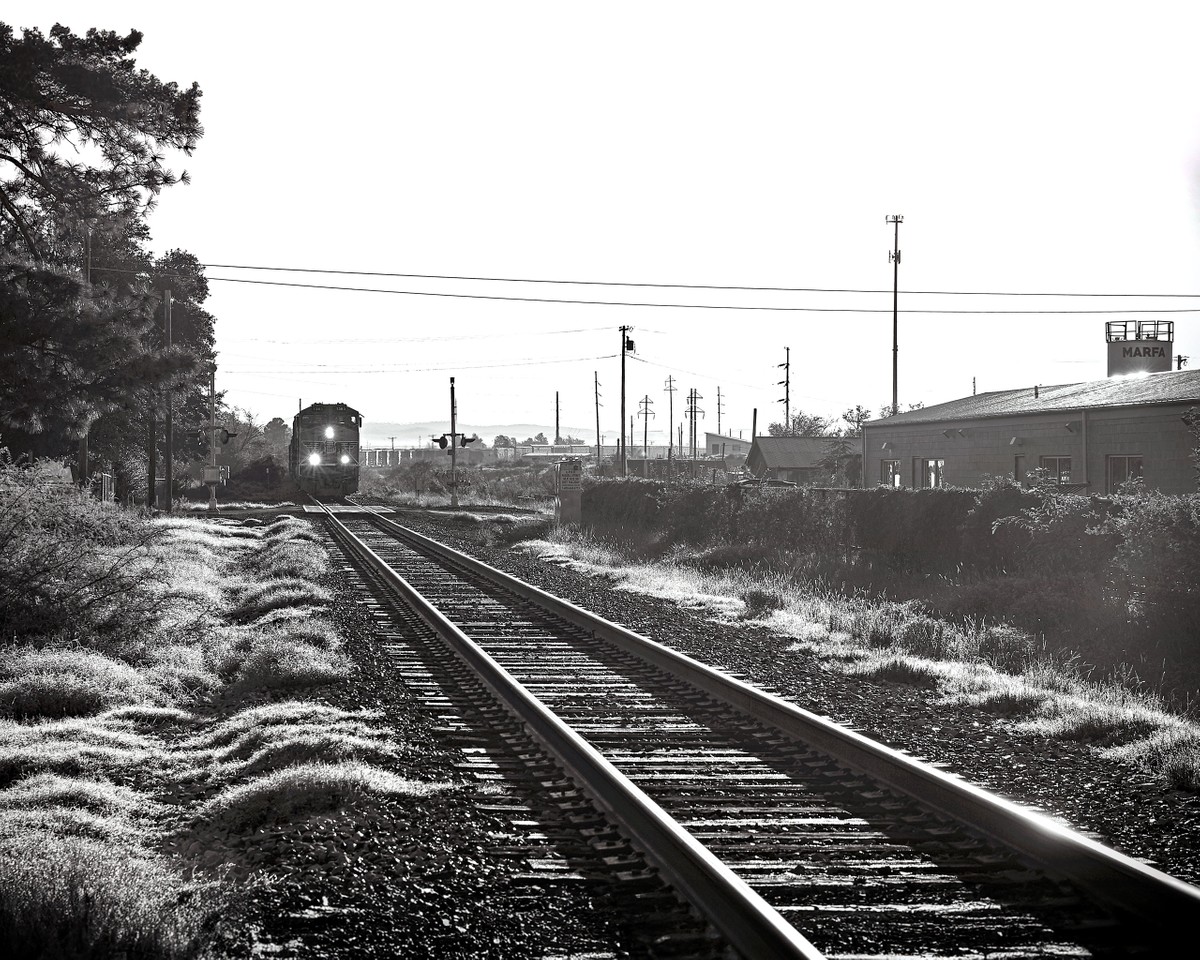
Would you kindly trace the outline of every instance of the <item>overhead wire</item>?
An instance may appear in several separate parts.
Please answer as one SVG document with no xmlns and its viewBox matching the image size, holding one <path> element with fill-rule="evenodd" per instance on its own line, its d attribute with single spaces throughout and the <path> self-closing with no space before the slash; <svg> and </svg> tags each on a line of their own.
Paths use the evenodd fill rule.
<svg viewBox="0 0 1200 960">
<path fill-rule="evenodd" d="M 608 354 L 596 356 L 474 364 L 456 364 L 448 366 L 420 367 L 393 367 L 364 369 L 360 368 L 350 369 L 320 364 L 308 364 L 309 369 L 297 370 L 252 370 L 234 369 L 227 372 L 243 374 L 290 376 L 311 373 L 346 374 L 406 374 L 426 372 L 439 372 L 449 370 L 507 368 L 513 367 L 582 362 L 617 358 L 618 354 Z"/>
<path fill-rule="evenodd" d="M 891 314 L 894 310 L 886 308 L 830 307 L 775 305 L 642 302 L 515 296 L 438 291 L 419 291 L 317 284 L 221 277 L 205 277 L 210 281 L 281 287 L 442 298 L 575 305 L 682 309 L 871 314 Z M 1194 307 L 1127 309 L 1041 309 L 1031 310 L 981 309 L 934 309 L 905 307 L 904 314 L 999 315 L 1035 315 L 1058 314 L 1098 315 L 1117 314 L 1167 314 L 1200 313 L 1200 306 Z"/>
<path fill-rule="evenodd" d="M 870 314 L 894 313 L 888 308 L 841 307 L 764 304 L 719 304 L 539 297 L 443 291 L 406 290 L 230 277 L 206 276 L 206 281 L 293 288 L 440 298 L 573 305 L 678 309 Z M 310 268 L 258 267 L 232 265 L 204 264 L 205 268 L 250 269 L 384 276 L 505 282 L 546 283 L 756 292 L 837 293 L 875 294 L 893 292 L 885 289 L 770 287 L 632 283 L 605 281 L 570 281 L 437 275 L 391 274 L 363 271 L 323 271 Z M 1200 307 L 1085 309 L 936 309 L 907 306 L 902 311 L 907 315 L 1103 315 L 1200 313 Z M 905 295 L 1173 298 L 1200 299 L 1199 294 L 1066 293 L 1062 292 L 906 290 Z M 99 267 L 95 270 L 136 274 L 142 271 Z M 177 277 L 188 279 L 187 275 L 161 274 L 165 278 Z"/>
<path fill-rule="evenodd" d="M 711 284 L 533 278 L 410 273 L 319 268 L 206 263 L 200 265 L 209 268 L 382 277 L 510 283 L 527 283 L 588 286 L 612 286 L 642 288 L 782 292 L 860 293 L 892 293 L 892 289 L 776 286 L 762 285 Z M 1186 294 L 1160 293 L 1086 293 L 1064 292 L 999 291 L 899 290 L 905 294 L 971 296 L 1096 297 L 1167 298 L 1183 298 L 1200 299 L 1200 293 Z"/>
</svg>

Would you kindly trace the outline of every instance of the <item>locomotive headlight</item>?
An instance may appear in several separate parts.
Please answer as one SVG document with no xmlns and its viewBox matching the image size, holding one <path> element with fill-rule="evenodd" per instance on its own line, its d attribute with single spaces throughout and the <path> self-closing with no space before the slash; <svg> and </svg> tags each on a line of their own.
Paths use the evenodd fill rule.
<svg viewBox="0 0 1200 960">
<path fill-rule="evenodd" d="M 325 430 L 324 434 L 327 439 L 333 439 L 335 435 L 335 430 L 333 426 L 327 426 Z"/>
<path fill-rule="evenodd" d="M 344 465 L 349 464 L 350 460 L 349 456 L 347 454 L 343 454 L 340 458 L 340 463 Z"/>
<path fill-rule="evenodd" d="M 315 466 L 321 464 L 321 458 L 319 453 L 313 452 L 308 458 L 309 464 Z"/>
</svg>

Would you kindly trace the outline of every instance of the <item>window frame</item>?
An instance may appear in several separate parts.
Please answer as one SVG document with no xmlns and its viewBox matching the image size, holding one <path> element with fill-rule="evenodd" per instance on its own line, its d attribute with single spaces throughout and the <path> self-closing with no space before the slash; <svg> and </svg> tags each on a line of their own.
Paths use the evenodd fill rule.
<svg viewBox="0 0 1200 960">
<path fill-rule="evenodd" d="M 945 486 L 945 458 L 935 457 L 913 457 L 914 489 L 937 489 Z M 931 465 L 933 465 L 931 476 Z"/>
<path fill-rule="evenodd" d="M 1039 459 L 1039 469 L 1048 469 L 1050 460 L 1054 462 L 1054 473 L 1057 485 L 1061 486 L 1070 485 L 1073 481 L 1073 458 L 1069 455 L 1041 455 Z M 1065 460 L 1067 467 L 1067 480 L 1063 479 L 1062 464 Z"/>
<path fill-rule="evenodd" d="M 880 484 L 891 489 L 897 489 L 903 486 L 901 459 L 880 459 L 880 475 L 879 480 Z"/>
<path fill-rule="evenodd" d="M 1116 493 L 1121 485 L 1131 479 L 1141 479 L 1144 475 L 1144 457 L 1139 454 L 1118 454 L 1114 455 L 1107 455 L 1105 459 L 1106 491 L 1109 495 Z M 1123 478 L 1117 483 L 1113 483 L 1113 464 L 1119 461 L 1125 461 L 1125 470 Z M 1136 477 L 1131 476 L 1129 469 L 1130 461 L 1137 461 L 1137 472 Z"/>
</svg>

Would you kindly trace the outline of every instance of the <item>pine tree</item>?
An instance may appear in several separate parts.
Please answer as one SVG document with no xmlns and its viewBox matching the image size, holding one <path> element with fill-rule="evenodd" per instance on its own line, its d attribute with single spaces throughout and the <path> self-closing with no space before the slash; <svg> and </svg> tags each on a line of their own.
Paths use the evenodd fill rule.
<svg viewBox="0 0 1200 960">
<path fill-rule="evenodd" d="M 82 37 L 57 23 L 46 37 L 38 29 L 23 29 L 19 38 L 11 26 L 0 22 L 0 187 L 0 242 L 37 260 L 82 261 L 88 229 L 103 228 L 109 218 L 129 219 L 150 207 L 163 187 L 187 179 L 186 172 L 177 175 L 165 166 L 164 149 L 178 149 L 190 155 L 202 133 L 199 118 L 200 88 L 194 83 L 185 90 L 137 67 L 133 56 L 143 38 L 136 29 L 123 37 L 114 32 L 91 29 Z"/>
</svg>

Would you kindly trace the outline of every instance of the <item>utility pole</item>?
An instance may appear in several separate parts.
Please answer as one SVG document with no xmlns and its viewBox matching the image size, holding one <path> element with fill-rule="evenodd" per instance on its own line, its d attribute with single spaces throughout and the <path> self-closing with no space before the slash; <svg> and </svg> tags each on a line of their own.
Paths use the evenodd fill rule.
<svg viewBox="0 0 1200 960">
<path fill-rule="evenodd" d="M 594 385 L 596 433 L 596 462 L 598 471 L 602 456 L 602 439 L 600 431 L 600 417 L 599 413 L 600 403 L 598 371 L 594 371 Z"/>
<path fill-rule="evenodd" d="M 695 469 L 695 461 L 697 457 L 697 417 L 703 417 L 703 411 L 698 406 L 697 401 L 703 397 L 693 387 L 689 393 L 689 399 L 688 406 L 685 412 L 690 421 L 690 455 L 692 462 L 692 472 L 694 477 Z"/>
<path fill-rule="evenodd" d="M 718 435 L 722 434 L 721 422 L 723 407 L 723 400 L 720 386 L 718 386 L 717 401 Z"/>
<path fill-rule="evenodd" d="M 792 435 L 792 426 L 790 414 L 790 348 L 785 346 L 785 363 L 777 365 L 785 370 L 785 381 L 779 381 L 777 385 L 785 385 L 785 396 L 782 400 L 785 408 L 784 435 L 788 436 Z"/>
<path fill-rule="evenodd" d="M 555 403 L 555 438 L 554 442 L 556 445 L 561 444 L 560 421 L 559 391 L 556 390 Z"/>
<path fill-rule="evenodd" d="M 165 451 L 165 488 L 166 510 L 169 514 L 172 510 L 173 488 L 173 403 L 172 392 L 169 387 L 166 394 L 165 431 L 166 438 Z M 165 338 L 167 351 L 170 351 L 172 344 L 172 293 L 168 288 L 164 293 L 165 327 Z"/>
<path fill-rule="evenodd" d="M 668 394 L 669 402 L 669 415 L 667 435 L 668 441 L 668 479 L 671 475 L 671 464 L 673 456 L 674 437 L 671 426 L 674 422 L 673 417 L 673 394 L 677 389 L 674 384 L 673 376 L 668 376 L 664 388 Z"/>
<path fill-rule="evenodd" d="M 639 404 L 639 415 L 644 419 L 643 440 L 643 458 L 644 464 L 643 475 L 645 475 L 648 468 L 648 419 L 656 415 L 650 409 L 653 402 L 647 394 Z"/>
<path fill-rule="evenodd" d="M 451 423 L 451 430 L 450 434 L 452 470 L 451 481 L 451 508 L 458 508 L 456 466 L 456 453 L 458 437 L 456 426 L 455 377 L 450 377 Z"/>
<path fill-rule="evenodd" d="M 82 490 L 90 492 L 90 484 L 88 480 L 90 471 L 89 458 L 89 441 L 90 421 L 85 425 L 83 433 L 80 439 L 78 455 L 79 467 L 79 479 Z M 85 277 L 89 296 L 91 296 L 91 260 L 90 225 L 85 230 Z"/>
<path fill-rule="evenodd" d="M 893 250 L 889 252 L 889 260 L 894 267 L 893 306 L 893 376 L 892 409 L 894 415 L 899 414 L 898 403 L 898 269 L 901 258 L 901 253 L 898 244 L 898 228 L 903 219 L 903 215 L 889 215 L 884 221 L 894 225 L 894 245 Z"/>
<path fill-rule="evenodd" d="M 634 342 L 626 336 L 633 328 L 628 325 L 623 325 L 619 328 L 621 335 L 621 382 L 620 419 L 619 423 L 621 436 L 620 447 L 620 470 L 622 478 L 627 476 L 627 452 L 624 437 L 625 405 L 626 379 L 626 352 L 634 350 Z"/>
<path fill-rule="evenodd" d="M 157 406 L 152 400 L 150 404 L 147 453 L 148 469 L 148 480 L 147 503 L 148 509 L 154 509 L 156 504 L 157 446 Z"/>
<path fill-rule="evenodd" d="M 216 411 L 215 396 L 215 376 L 216 366 L 214 363 L 210 371 L 210 411 L 209 434 L 209 466 L 213 477 L 217 476 L 217 454 L 216 443 L 217 427 L 215 415 Z M 208 508 L 208 512 L 215 513 L 219 511 L 217 503 L 216 492 L 217 481 L 215 479 L 208 484 L 210 492 Z"/>
</svg>

